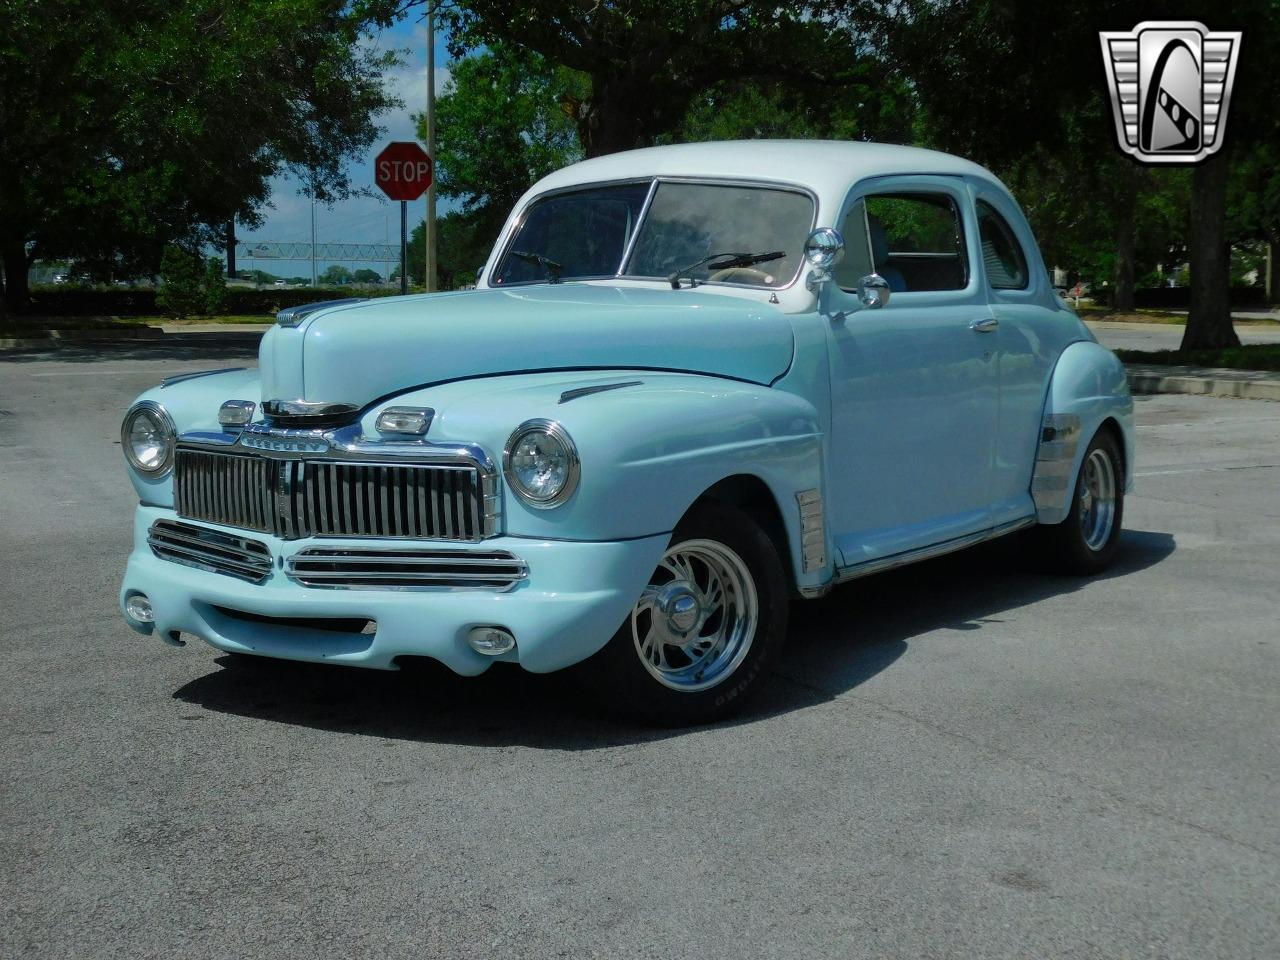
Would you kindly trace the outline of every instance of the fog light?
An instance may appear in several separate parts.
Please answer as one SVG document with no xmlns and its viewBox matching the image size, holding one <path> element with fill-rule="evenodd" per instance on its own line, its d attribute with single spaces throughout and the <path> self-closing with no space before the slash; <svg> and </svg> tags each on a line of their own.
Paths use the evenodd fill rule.
<svg viewBox="0 0 1280 960">
<path fill-rule="evenodd" d="M 390 407 L 381 412 L 376 421 L 376 429 L 382 433 L 416 435 L 424 435 L 430 427 L 434 414 L 434 410 L 427 408 L 401 407 Z"/>
<path fill-rule="evenodd" d="M 221 405 L 218 418 L 221 426 L 228 427 L 242 427 L 251 422 L 256 408 L 255 402 L 244 400 L 228 400 Z"/>
<path fill-rule="evenodd" d="M 468 643 L 477 652 L 487 656 L 497 656 L 512 650 L 516 642 L 514 636 L 508 631 L 500 627 L 473 627 L 468 634 Z"/>
<path fill-rule="evenodd" d="M 150 624 L 154 622 L 154 614 L 150 600 L 145 595 L 139 594 L 131 595 L 126 601 L 125 606 L 126 614 L 137 623 Z"/>
</svg>

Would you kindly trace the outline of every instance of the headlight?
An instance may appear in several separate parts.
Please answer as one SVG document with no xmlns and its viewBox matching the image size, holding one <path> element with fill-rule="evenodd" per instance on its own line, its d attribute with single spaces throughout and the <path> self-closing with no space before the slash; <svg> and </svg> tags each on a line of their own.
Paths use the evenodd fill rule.
<svg viewBox="0 0 1280 960">
<path fill-rule="evenodd" d="M 152 401 L 141 401 L 130 410 L 123 421 L 121 435 L 122 446 L 129 463 L 140 473 L 149 478 L 156 479 L 167 473 L 172 464 L 176 431 L 169 416 L 162 406 Z"/>
<path fill-rule="evenodd" d="M 559 423 L 545 420 L 531 420 L 522 424 L 513 432 L 504 449 L 504 472 L 509 483 L 518 496 L 532 507 L 543 509 L 554 507 L 566 501 L 573 493 L 579 478 L 579 461 L 576 449 L 569 435 Z"/>
</svg>

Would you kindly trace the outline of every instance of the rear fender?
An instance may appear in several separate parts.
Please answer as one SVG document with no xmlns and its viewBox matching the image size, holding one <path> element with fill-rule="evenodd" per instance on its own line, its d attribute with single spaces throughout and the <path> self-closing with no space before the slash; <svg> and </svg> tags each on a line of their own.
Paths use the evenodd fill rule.
<svg viewBox="0 0 1280 960">
<path fill-rule="evenodd" d="M 1124 484 L 1126 491 L 1133 489 L 1134 438 L 1133 425 L 1133 403 L 1123 365 L 1113 352 L 1092 341 L 1081 341 L 1069 345 L 1060 356 L 1051 377 L 1044 413 L 1031 490 L 1040 524 L 1055 524 L 1064 520 L 1069 512 L 1077 476 L 1086 450 L 1097 431 L 1108 421 L 1115 423 L 1120 437 L 1124 458 Z"/>
</svg>

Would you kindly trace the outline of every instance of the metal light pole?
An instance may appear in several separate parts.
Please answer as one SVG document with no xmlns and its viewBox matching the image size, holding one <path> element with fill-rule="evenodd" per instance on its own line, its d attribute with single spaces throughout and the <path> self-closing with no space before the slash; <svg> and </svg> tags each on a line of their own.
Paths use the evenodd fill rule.
<svg viewBox="0 0 1280 960">
<path fill-rule="evenodd" d="M 436 158 L 435 141 L 435 95 L 434 18 L 434 0 L 429 0 L 427 12 L 427 93 L 426 116 L 426 151 L 434 164 Z M 436 201 L 435 178 L 433 177 L 427 192 L 425 228 L 425 283 L 427 292 L 436 290 L 437 263 L 436 246 Z"/>
<path fill-rule="evenodd" d="M 311 273 L 311 286 L 314 288 L 317 284 L 316 261 L 316 232 L 315 209 L 315 198 L 314 191 L 311 200 L 311 243 L 310 247 Z"/>
<path fill-rule="evenodd" d="M 400 295 L 406 295 L 408 291 L 407 260 L 407 201 L 400 201 L 401 225 L 400 270 Z"/>
</svg>

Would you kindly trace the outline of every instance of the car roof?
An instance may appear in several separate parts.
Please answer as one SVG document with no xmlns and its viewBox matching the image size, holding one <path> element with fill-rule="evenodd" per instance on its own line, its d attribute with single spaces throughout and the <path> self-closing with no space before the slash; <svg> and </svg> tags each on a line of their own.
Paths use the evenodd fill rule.
<svg viewBox="0 0 1280 960">
<path fill-rule="evenodd" d="M 976 163 L 942 152 L 907 146 L 865 142 L 806 140 L 745 140 L 670 145 L 627 151 L 590 159 L 563 168 L 542 179 L 530 190 L 530 195 L 580 184 L 658 176 L 748 179 L 795 184 L 810 188 L 821 196 L 829 196 L 866 177 L 909 174 L 973 176 L 1004 187 L 995 175 Z"/>
</svg>

